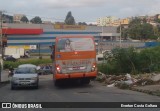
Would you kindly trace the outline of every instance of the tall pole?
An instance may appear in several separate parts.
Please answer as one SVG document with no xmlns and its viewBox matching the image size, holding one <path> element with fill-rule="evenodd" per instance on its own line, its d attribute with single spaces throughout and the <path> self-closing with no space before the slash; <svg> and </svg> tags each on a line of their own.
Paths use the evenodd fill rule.
<svg viewBox="0 0 160 111">
<path fill-rule="evenodd" d="M 1 81 L 1 76 L 3 69 L 3 55 L 2 57 L 3 53 L 3 38 L 2 25 L 3 20 L 2 17 L 2 11 L 0 11 L 0 45 L 1 43 L 0 47 L 1 45 L 0 50 L 1 54 L 0 59 L 0 65 L 1 63 L 0 72 L 0 83 Z"/>
<path fill-rule="evenodd" d="M 120 23 L 120 49 L 121 47 L 121 40 L 122 32 L 121 21 Z"/>
<path fill-rule="evenodd" d="M 102 29 L 101 42 L 101 54 L 103 51 L 103 34 L 104 30 L 103 23 L 102 21 Z"/>
</svg>

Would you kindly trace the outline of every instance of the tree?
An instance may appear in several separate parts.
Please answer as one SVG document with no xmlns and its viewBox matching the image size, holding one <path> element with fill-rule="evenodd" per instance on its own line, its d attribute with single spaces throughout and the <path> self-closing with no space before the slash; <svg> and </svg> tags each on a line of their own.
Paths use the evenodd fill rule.
<svg viewBox="0 0 160 111">
<path fill-rule="evenodd" d="M 41 24 L 42 22 L 41 18 L 38 16 L 35 17 L 30 20 L 31 23 L 37 24 Z"/>
<path fill-rule="evenodd" d="M 160 19 L 157 19 L 156 22 L 160 23 Z"/>
<path fill-rule="evenodd" d="M 23 16 L 20 21 L 25 22 L 23 23 L 28 23 L 29 21 L 27 17 L 25 16 Z"/>
<path fill-rule="evenodd" d="M 142 25 L 141 35 L 143 40 L 144 39 L 154 39 L 155 37 L 153 27 L 151 24 L 145 23 Z"/>
<path fill-rule="evenodd" d="M 9 23 L 13 23 L 13 16 L 8 15 L 4 14 L 3 13 L 2 17 L 4 21 L 2 22 Z"/>
<path fill-rule="evenodd" d="M 87 23 L 83 22 L 78 22 L 78 25 L 87 25 Z"/>
<path fill-rule="evenodd" d="M 71 11 L 69 11 L 67 15 L 65 20 L 65 24 L 70 25 L 75 25 L 75 20 L 73 16 L 72 15 Z"/>
<path fill-rule="evenodd" d="M 159 37 L 159 33 L 156 31 L 159 29 L 154 29 L 154 28 L 151 24 L 147 23 L 147 22 L 146 18 L 142 19 L 136 17 L 136 18 L 133 19 L 129 24 L 128 28 L 126 29 L 122 27 L 122 37 L 125 38 L 129 37 L 133 39 L 145 40 L 150 39 L 157 39 Z M 118 31 L 119 33 L 119 29 L 118 27 Z"/>
</svg>

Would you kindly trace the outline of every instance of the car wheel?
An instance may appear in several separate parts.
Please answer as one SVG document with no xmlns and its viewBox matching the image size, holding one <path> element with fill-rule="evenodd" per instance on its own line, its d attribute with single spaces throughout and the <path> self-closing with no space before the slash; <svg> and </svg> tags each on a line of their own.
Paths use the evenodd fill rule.
<svg viewBox="0 0 160 111">
<path fill-rule="evenodd" d="M 39 87 L 38 82 L 37 85 L 36 84 L 35 89 L 38 89 Z"/>
<path fill-rule="evenodd" d="M 38 89 L 39 87 L 39 85 L 35 86 L 35 89 Z"/>
</svg>

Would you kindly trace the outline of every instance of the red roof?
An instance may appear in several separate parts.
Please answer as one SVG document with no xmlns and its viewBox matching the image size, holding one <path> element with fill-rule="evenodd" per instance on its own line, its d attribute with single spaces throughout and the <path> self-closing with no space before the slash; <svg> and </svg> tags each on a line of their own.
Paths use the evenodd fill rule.
<svg viewBox="0 0 160 111">
<path fill-rule="evenodd" d="M 14 35 L 38 35 L 43 33 L 43 29 L 17 29 L 13 28 L 15 29 L 11 28 L 5 28 L 3 29 L 2 30 L 3 34 Z"/>
</svg>

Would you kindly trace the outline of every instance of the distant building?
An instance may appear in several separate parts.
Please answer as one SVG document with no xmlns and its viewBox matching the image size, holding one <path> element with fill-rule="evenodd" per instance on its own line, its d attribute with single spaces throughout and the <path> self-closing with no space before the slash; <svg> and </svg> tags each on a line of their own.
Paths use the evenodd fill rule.
<svg viewBox="0 0 160 111">
<path fill-rule="evenodd" d="M 42 21 L 43 24 L 52 24 L 52 22 L 50 21 Z"/>
<path fill-rule="evenodd" d="M 160 19 L 160 14 L 158 14 L 156 15 L 157 19 Z"/>
<path fill-rule="evenodd" d="M 22 14 L 14 14 L 13 17 L 13 21 L 16 23 L 21 23 L 21 18 L 26 15 Z"/>
<path fill-rule="evenodd" d="M 16 23 L 11 23 L 13 24 L 8 23 L 6 28 L 3 29 L 3 35 L 4 33 L 7 39 L 7 46 L 10 47 L 23 47 L 27 50 L 29 50 L 33 53 L 51 53 L 50 45 L 51 46 L 55 44 L 55 38 L 61 36 L 93 36 L 95 41 L 97 43 L 102 40 L 107 41 L 114 41 L 118 39 L 120 35 L 121 34 L 117 33 L 117 27 L 115 26 L 103 26 L 105 27 L 99 26 L 80 25 L 73 25 L 55 24 L 34 24 Z M 31 49 L 32 46 L 36 47 L 38 48 L 33 49 Z M 39 46 L 40 49 L 38 49 Z"/>
<path fill-rule="evenodd" d="M 97 23 L 98 22 L 87 22 L 88 25 L 95 25 L 96 27 Z"/>
<path fill-rule="evenodd" d="M 112 26 L 113 23 L 116 19 L 117 18 L 112 16 L 108 16 L 106 17 L 102 17 L 97 19 L 97 25 L 100 26 Z"/>
<path fill-rule="evenodd" d="M 130 21 L 130 19 L 129 18 L 125 18 L 123 19 L 118 19 L 113 22 L 112 26 L 119 26 L 120 24 L 126 26 L 128 26 Z"/>
<path fill-rule="evenodd" d="M 141 19 L 142 20 L 146 19 L 146 22 L 149 23 L 153 23 L 159 18 L 160 18 L 159 14 L 151 16 L 145 15 L 147 16 L 138 16 L 137 18 Z"/>
<path fill-rule="evenodd" d="M 66 23 L 62 22 L 56 22 L 53 24 L 60 24 L 64 25 Z"/>
</svg>

